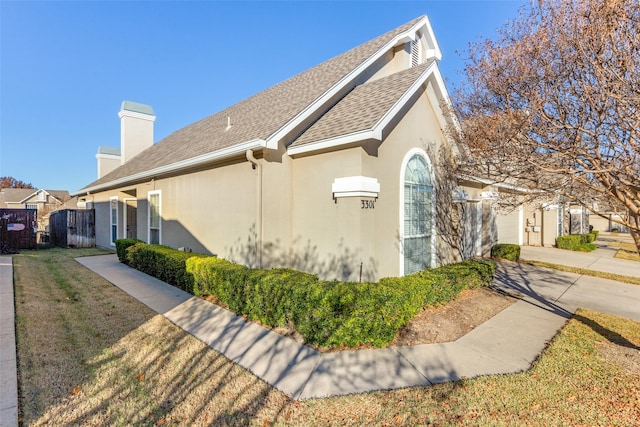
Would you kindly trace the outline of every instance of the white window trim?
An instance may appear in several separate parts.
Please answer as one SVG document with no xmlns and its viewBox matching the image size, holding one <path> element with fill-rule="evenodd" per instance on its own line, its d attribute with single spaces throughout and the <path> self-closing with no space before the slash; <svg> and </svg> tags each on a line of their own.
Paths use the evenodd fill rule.
<svg viewBox="0 0 640 427">
<path fill-rule="evenodd" d="M 423 149 L 417 148 L 412 148 L 405 156 L 402 162 L 400 173 L 399 188 L 399 236 L 400 242 L 399 249 L 399 276 L 404 276 L 404 189 L 406 168 L 410 159 L 415 155 L 420 155 L 426 162 L 429 170 L 432 186 L 432 200 L 431 213 L 432 217 L 431 226 L 431 239 L 430 243 L 431 247 L 431 259 L 429 264 L 432 268 L 436 267 L 436 204 L 436 189 L 434 171 L 432 164 L 428 155 Z"/>
<path fill-rule="evenodd" d="M 116 240 L 118 235 L 119 230 L 118 223 L 119 216 L 118 207 L 118 196 L 114 196 L 109 198 L 109 211 L 110 225 L 109 229 L 110 245 L 115 247 L 115 242 L 113 238 L 113 226 L 116 225 Z M 114 224 L 113 211 L 113 201 L 116 201 L 115 208 L 115 222 Z"/>
<path fill-rule="evenodd" d="M 158 196 L 158 213 L 159 217 L 158 226 L 158 244 L 162 244 L 162 199 L 161 190 L 155 190 L 147 192 L 147 243 L 151 243 L 151 207 L 150 196 L 157 194 Z"/>
<path fill-rule="evenodd" d="M 518 206 L 518 221 L 519 227 L 518 240 L 518 244 L 519 246 L 523 246 L 524 242 L 524 237 L 525 229 L 524 222 L 525 224 L 524 217 L 524 207 L 522 204 Z"/>
<path fill-rule="evenodd" d="M 477 202 L 476 211 L 476 227 L 475 250 L 475 256 L 482 256 L 482 240 L 483 234 L 482 236 L 483 214 L 483 201 L 481 200 Z"/>
</svg>

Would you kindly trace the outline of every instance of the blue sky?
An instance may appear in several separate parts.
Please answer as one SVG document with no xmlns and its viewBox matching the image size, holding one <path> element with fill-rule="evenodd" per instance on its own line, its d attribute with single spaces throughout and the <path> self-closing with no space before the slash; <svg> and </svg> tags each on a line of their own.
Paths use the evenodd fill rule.
<svg viewBox="0 0 640 427">
<path fill-rule="evenodd" d="M 156 142 L 173 132 L 424 14 L 428 15 L 443 54 L 440 67 L 450 91 L 460 82 L 460 72 L 464 67 L 464 53 L 470 42 L 494 36 L 495 29 L 516 16 L 519 8 L 529 4 L 527 0 L 476 1 L 234 1 L 0 1 L 0 176 L 12 176 L 40 188 L 75 191 L 96 179 L 96 154 L 99 146 L 119 146 L 120 131 L 118 113 L 122 100 L 129 100 L 152 105 L 156 116 L 155 137 Z"/>
</svg>

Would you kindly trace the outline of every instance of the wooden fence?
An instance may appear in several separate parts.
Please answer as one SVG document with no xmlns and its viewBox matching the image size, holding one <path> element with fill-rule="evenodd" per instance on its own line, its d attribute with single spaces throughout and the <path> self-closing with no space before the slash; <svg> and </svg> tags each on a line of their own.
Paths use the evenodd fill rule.
<svg viewBox="0 0 640 427">
<path fill-rule="evenodd" d="M 18 209 L 0 208 L 0 253 L 6 254 L 9 253 L 16 253 L 21 249 L 37 249 L 36 235 L 37 225 L 37 209 Z"/>
<path fill-rule="evenodd" d="M 90 247 L 95 247 L 95 209 L 86 210 L 82 209 L 65 209 L 53 212 L 50 216 L 49 224 L 50 236 L 50 242 L 56 246 L 73 248 Z"/>
</svg>

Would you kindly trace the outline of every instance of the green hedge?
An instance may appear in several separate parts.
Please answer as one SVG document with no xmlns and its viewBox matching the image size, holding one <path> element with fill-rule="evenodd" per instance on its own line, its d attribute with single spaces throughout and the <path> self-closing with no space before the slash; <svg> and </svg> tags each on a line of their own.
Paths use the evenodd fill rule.
<svg viewBox="0 0 640 427">
<path fill-rule="evenodd" d="M 597 246 L 592 243 L 597 237 L 597 233 L 589 233 L 585 234 L 575 234 L 563 236 L 556 237 L 556 247 L 563 249 L 571 250 L 576 251 L 584 251 L 589 252 L 597 249 Z"/>
<path fill-rule="evenodd" d="M 137 239 L 131 239 L 119 239 L 115 240 L 116 251 L 119 261 L 126 264 L 128 263 L 127 258 L 127 248 L 136 244 L 137 243 L 145 243 L 141 240 Z"/>
<path fill-rule="evenodd" d="M 208 257 L 205 255 L 180 251 L 161 245 L 151 245 L 143 243 L 137 243 L 127 247 L 127 264 L 132 267 L 190 293 L 193 293 L 193 276 L 187 272 L 186 265 L 186 261 L 191 258 Z"/>
<path fill-rule="evenodd" d="M 424 271 L 400 278 L 382 278 L 379 283 L 356 283 L 319 280 L 316 275 L 284 268 L 267 270 L 251 269 L 219 258 L 178 251 L 165 246 L 140 243 L 121 242 L 121 247 L 126 245 L 126 261 L 133 267 L 195 295 L 211 295 L 234 312 L 272 327 L 291 325 L 310 343 L 326 347 L 354 346 L 365 344 L 381 347 L 391 342 L 399 330 L 423 307 L 445 303 L 453 299 L 464 289 L 490 285 L 493 278 L 494 264 L 488 261 L 471 260 Z"/>
<path fill-rule="evenodd" d="M 491 249 L 491 257 L 495 258 L 506 259 L 512 261 L 518 261 L 520 258 L 521 249 L 519 245 L 513 244 L 495 244 Z"/>
<path fill-rule="evenodd" d="M 422 307 L 446 302 L 456 297 L 463 289 L 491 284 L 495 265 L 486 261 L 466 261 L 462 263 L 427 270 L 401 278 L 386 278 L 377 283 L 356 283 L 318 280 L 317 276 L 289 269 L 253 270 L 216 258 L 191 258 L 186 263 L 187 269 L 194 277 L 194 293 L 198 295 L 214 295 L 218 301 L 237 313 L 272 327 L 292 324 L 307 342 L 326 347 L 352 346 L 367 344 L 381 347 L 393 340 L 399 328 L 405 325 Z"/>
</svg>

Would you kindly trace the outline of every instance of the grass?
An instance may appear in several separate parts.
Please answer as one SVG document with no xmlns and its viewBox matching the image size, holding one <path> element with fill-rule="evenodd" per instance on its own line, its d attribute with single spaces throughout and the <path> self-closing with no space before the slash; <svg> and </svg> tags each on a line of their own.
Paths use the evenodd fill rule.
<svg viewBox="0 0 640 427">
<path fill-rule="evenodd" d="M 518 262 L 531 265 L 579 274 L 602 278 L 631 284 L 640 285 L 640 277 L 629 276 L 593 270 L 577 267 L 568 266 L 552 263 L 542 261 L 530 260 L 521 260 Z"/>
<path fill-rule="evenodd" d="M 16 294 L 20 414 L 22 425 L 277 425 L 518 425 L 634 425 L 640 417 L 640 376 L 611 356 L 611 348 L 638 353 L 640 342 L 640 323 L 588 311 L 580 311 L 556 337 L 531 370 L 518 374 L 484 377 L 426 387 L 299 402 L 295 402 L 255 377 L 77 263 L 72 257 L 94 254 L 100 251 L 51 249 L 44 251 L 26 251 L 13 257 Z"/>
<path fill-rule="evenodd" d="M 612 242 L 607 245 L 610 246 L 619 248 L 614 257 L 617 258 L 636 261 L 640 261 L 640 255 L 637 250 L 636 245 L 631 243 L 617 242 Z"/>
</svg>

